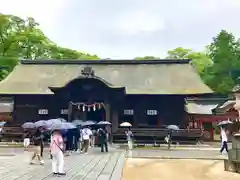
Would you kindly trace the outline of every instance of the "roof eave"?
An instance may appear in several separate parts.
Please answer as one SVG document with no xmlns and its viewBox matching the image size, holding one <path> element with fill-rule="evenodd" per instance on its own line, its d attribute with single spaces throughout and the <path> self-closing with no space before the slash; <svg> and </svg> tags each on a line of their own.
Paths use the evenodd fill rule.
<svg viewBox="0 0 240 180">
<path fill-rule="evenodd" d="M 21 64 L 30 65 L 38 64 L 45 65 L 52 65 L 71 64 L 76 64 L 95 65 L 97 64 L 102 65 L 117 65 L 126 64 L 130 65 L 130 64 L 134 65 L 141 64 L 186 64 L 190 63 L 191 60 L 189 59 L 169 59 L 151 60 L 136 60 L 132 59 L 128 60 L 127 59 L 123 60 L 107 60 L 103 59 L 101 60 L 33 60 L 21 60 Z"/>
</svg>

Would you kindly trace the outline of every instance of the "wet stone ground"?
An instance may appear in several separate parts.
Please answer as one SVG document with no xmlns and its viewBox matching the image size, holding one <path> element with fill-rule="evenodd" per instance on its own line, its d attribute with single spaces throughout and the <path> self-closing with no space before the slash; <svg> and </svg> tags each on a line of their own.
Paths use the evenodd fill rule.
<svg viewBox="0 0 240 180">
<path fill-rule="evenodd" d="M 201 167 L 196 166 L 195 168 L 202 168 L 206 169 L 205 166 L 212 166 L 211 162 L 213 158 L 219 168 L 220 166 L 220 171 L 223 172 L 222 160 L 227 158 L 227 155 L 220 155 L 219 150 L 207 148 L 206 149 L 196 148 L 174 148 L 170 151 L 165 149 L 158 150 L 144 149 L 135 149 L 131 151 L 127 151 L 114 148 L 110 148 L 110 153 L 101 153 L 99 148 L 91 148 L 88 155 L 77 153 L 75 153 L 65 158 L 65 168 L 67 175 L 64 177 L 53 177 L 51 173 L 51 161 L 48 157 L 48 151 L 45 152 L 45 166 L 35 165 L 29 165 L 29 160 L 32 152 L 25 152 L 21 149 L 5 148 L 0 148 L 0 176 L 2 180 L 52 180 L 56 179 L 71 180 L 126 180 L 135 180 L 133 179 L 140 180 L 145 176 L 144 171 L 147 175 L 151 174 L 155 174 L 155 177 L 163 178 L 163 176 L 155 173 L 154 168 L 159 166 L 171 168 L 186 167 L 192 166 L 191 163 L 197 161 L 191 159 L 208 159 L 210 164 L 206 161 L 203 162 Z M 171 180 L 171 177 L 165 174 L 164 180 Z M 174 159 L 173 161 L 165 160 L 158 160 L 161 159 Z M 122 178 L 122 173 L 124 165 L 125 165 L 124 173 Z M 178 159 L 188 159 L 189 161 L 180 160 Z M 189 180 L 191 180 L 191 174 L 189 174 Z M 148 170 L 143 168 L 149 166 Z M 145 159 L 140 161 L 137 159 Z M 184 173 L 192 173 L 187 171 Z M 6 156 L 8 155 L 15 155 L 13 156 Z M 151 180 L 150 176 L 148 180 Z"/>
<path fill-rule="evenodd" d="M 98 148 L 96 149 L 91 149 L 88 155 L 77 153 L 71 155 L 65 158 L 65 170 L 68 175 L 61 177 L 56 177 L 52 176 L 51 171 L 51 160 L 47 156 L 47 151 L 44 159 L 45 161 L 44 167 L 37 164 L 33 165 L 29 165 L 29 161 L 31 152 L 19 152 L 22 150 L 17 150 L 16 155 L 12 156 L 0 156 L 0 164 L 1 162 L 0 170 L 0 174 L 1 180 L 52 180 L 56 179 L 69 180 L 120 180 L 125 159 L 125 152 L 122 150 L 110 149 L 110 153 L 100 153 Z M 0 152 L 3 153 L 6 155 L 6 149 Z"/>
</svg>

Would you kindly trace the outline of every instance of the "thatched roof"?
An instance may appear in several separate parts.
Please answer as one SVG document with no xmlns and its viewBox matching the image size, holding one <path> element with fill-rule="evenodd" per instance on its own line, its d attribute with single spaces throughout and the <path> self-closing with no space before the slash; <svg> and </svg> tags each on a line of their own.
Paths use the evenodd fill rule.
<svg viewBox="0 0 240 180">
<path fill-rule="evenodd" d="M 84 67 L 89 66 L 94 70 L 96 76 L 108 82 L 108 83 L 117 87 L 126 87 L 126 94 L 199 94 L 212 93 L 211 89 L 203 83 L 201 79 L 192 66 L 190 65 L 188 60 L 148 60 L 144 61 L 136 60 L 107 60 L 93 61 L 95 60 L 87 61 L 69 61 L 63 60 L 61 61 L 45 60 L 37 61 L 23 61 L 18 65 L 16 67 L 10 75 L 0 83 L 0 94 L 53 94 L 48 87 L 61 87 L 65 85 L 70 81 L 78 77 L 81 73 L 81 71 Z"/>
<path fill-rule="evenodd" d="M 200 99 L 199 100 L 195 99 L 184 99 L 186 100 L 185 107 L 186 112 L 188 112 L 190 114 L 202 114 L 209 115 L 213 114 L 212 110 L 216 108 L 218 105 L 219 104 L 215 101 L 213 100 L 212 102 L 210 99 L 206 100 Z"/>
</svg>

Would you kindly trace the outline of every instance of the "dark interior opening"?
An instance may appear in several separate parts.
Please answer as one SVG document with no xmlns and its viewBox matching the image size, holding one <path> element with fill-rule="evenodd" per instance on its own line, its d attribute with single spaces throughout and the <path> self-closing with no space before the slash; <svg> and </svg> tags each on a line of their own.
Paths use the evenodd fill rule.
<svg viewBox="0 0 240 180">
<path fill-rule="evenodd" d="M 89 111 L 86 111 L 86 120 L 91 120 L 96 122 L 105 121 L 106 119 L 106 113 L 104 108 L 100 108 L 102 109 L 98 109 L 94 111 L 93 110 Z"/>
<path fill-rule="evenodd" d="M 148 115 L 147 118 L 148 125 L 151 127 L 152 126 L 153 127 L 157 127 L 158 125 L 158 116 L 156 115 Z"/>
<path fill-rule="evenodd" d="M 120 115 L 119 120 L 119 124 L 123 123 L 124 122 L 128 122 L 133 125 L 134 123 L 134 116 L 132 115 Z"/>
</svg>

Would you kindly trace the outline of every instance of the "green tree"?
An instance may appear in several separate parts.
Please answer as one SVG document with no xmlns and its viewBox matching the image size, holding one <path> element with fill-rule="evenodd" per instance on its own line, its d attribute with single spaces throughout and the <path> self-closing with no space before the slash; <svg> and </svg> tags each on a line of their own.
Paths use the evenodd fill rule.
<svg viewBox="0 0 240 180">
<path fill-rule="evenodd" d="M 223 30 L 215 37 L 214 37 L 212 42 L 209 47 L 209 51 L 208 56 L 212 59 L 213 63 L 210 67 L 206 68 L 205 72 L 204 73 L 204 79 L 207 84 L 214 90 L 217 92 L 222 93 L 224 94 L 229 92 L 233 87 L 235 83 L 231 73 L 232 70 L 240 67 L 239 61 L 240 53 L 239 48 L 240 50 L 240 44 L 238 40 L 230 33 L 224 30 Z"/>
<path fill-rule="evenodd" d="M 160 59 L 160 57 L 150 56 L 146 56 L 142 57 L 138 57 L 134 58 L 136 60 L 151 60 Z"/>
<path fill-rule="evenodd" d="M 187 58 L 187 57 L 191 52 L 192 54 L 192 49 L 187 49 L 180 47 L 178 47 L 172 50 L 170 50 L 166 53 L 168 54 L 166 58 L 169 59 L 183 59 Z"/>
<path fill-rule="evenodd" d="M 45 36 L 43 32 L 40 30 L 39 25 L 34 19 L 30 17 L 25 20 L 17 16 L 0 14 L 0 80 L 5 77 L 8 73 L 12 71 L 14 67 L 18 64 L 18 60 L 21 59 L 35 60 L 36 59 L 67 59 L 92 60 L 99 59 L 99 57 L 95 55 L 92 55 L 67 48 L 59 47 L 56 43 L 52 42 L 49 38 Z"/>
<path fill-rule="evenodd" d="M 187 49 L 180 47 L 168 51 L 167 59 L 190 59 L 192 64 L 198 73 L 202 76 L 204 71 L 206 67 L 208 67 L 212 65 L 212 61 L 211 60 L 207 54 L 206 52 L 195 52 L 191 50 L 193 49 Z"/>
</svg>

